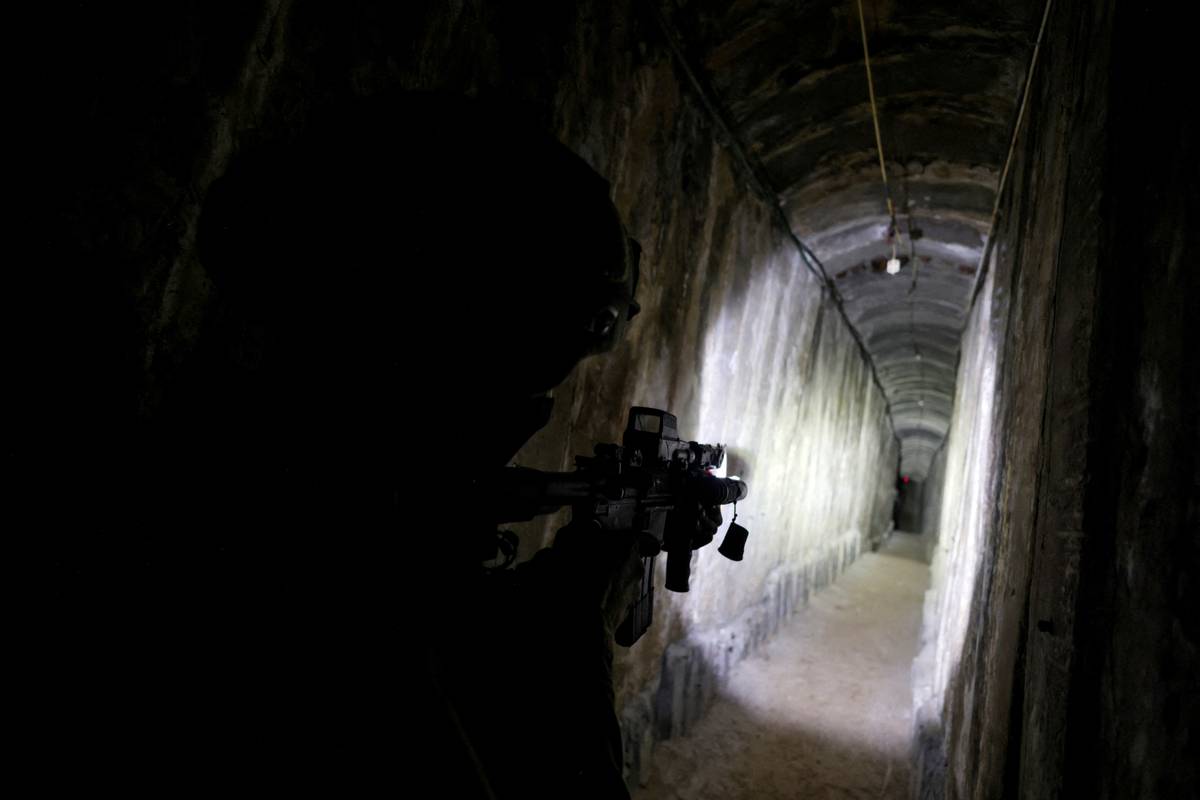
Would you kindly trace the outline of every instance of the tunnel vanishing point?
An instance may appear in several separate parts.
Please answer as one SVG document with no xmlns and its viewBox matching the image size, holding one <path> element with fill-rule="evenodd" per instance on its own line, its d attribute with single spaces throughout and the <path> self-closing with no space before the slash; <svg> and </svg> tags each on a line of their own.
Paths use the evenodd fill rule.
<svg viewBox="0 0 1200 800">
<path fill-rule="evenodd" d="M 48 698 L 74 693 L 54 715 L 54 734 L 105 746 L 94 780 L 142 774 L 137 747 L 120 747 L 124 701 L 153 686 L 154 713 L 138 722 L 146 739 L 181 742 L 177 786 L 207 763 L 255 764 L 255 756 L 185 731 L 214 675 L 252 674 L 265 694 L 278 678 L 239 654 L 313 624 L 312 648 L 364 659 L 361 642 L 384 648 L 436 597 L 409 606 L 387 595 L 387 582 L 437 567 L 436 526 L 455 524 L 454 508 L 426 509 L 417 492 L 401 501 L 414 533 L 397 564 L 370 564 L 380 583 L 370 619 L 323 621 L 318 587 L 375 559 L 322 517 L 328 535 L 285 590 L 272 565 L 298 545 L 272 525 L 306 525 L 306 503 L 329 489 L 285 461 L 235 459 L 239 490 L 252 493 L 256 470 L 293 469 L 297 488 L 259 519 L 218 520 L 204 491 L 230 463 L 192 459 L 201 437 L 153 433 L 208 343 L 219 340 L 246 375 L 272 344 L 252 323 L 242 327 L 197 245 L 197 222 L 208 191 L 240 153 L 289 140 L 323 106 L 415 90 L 484 99 L 564 144 L 604 178 L 630 236 L 641 244 L 640 313 L 614 352 L 584 361 L 556 391 L 552 418 L 517 455 L 522 465 L 562 471 L 596 442 L 617 441 L 631 405 L 670 409 L 686 438 L 728 445 L 727 468 L 753 487 L 737 514 L 752 532 L 742 563 L 728 564 L 709 547 L 695 553 L 689 594 L 659 593 L 653 627 L 632 649 L 616 651 L 614 681 L 627 785 L 637 786 L 657 742 L 688 732 L 737 663 L 771 638 L 786 618 L 896 527 L 927 533 L 932 574 L 913 677 L 912 796 L 923 798 L 1191 798 L 1200 793 L 1200 368 L 1196 356 L 1198 187 L 1191 32 L 1170 6 L 1112 0 L 869 1 L 841 0 L 613 0 L 315 3 L 302 0 L 75 7 L 56 20 L 67 67 L 53 71 L 50 182 L 57 190 L 55 254 L 77 270 L 86 328 L 56 363 L 71 385 L 53 403 L 56 464 L 88 462 L 59 483 L 75 498 L 55 560 L 64 615 Z M 443 424 L 469 466 L 471 421 L 438 418 L 435 389 L 412 374 L 408 409 L 387 410 L 399 432 Z M 256 621 L 234 641 L 212 625 L 208 610 L 239 580 L 273 586 L 238 614 Z M 461 201 L 461 240 L 472 238 L 508 187 L 453 186 Z M 396 296 L 397 314 L 453 314 L 453 282 L 474 280 L 466 268 L 429 296 Z M 405 370 L 406 353 L 451 347 L 454 331 L 415 322 L 391 368 Z M 262 713 L 302 724 L 308 704 L 331 702 L 317 679 Z M 521 527 L 520 561 L 553 540 L 549 522 Z M 303 442 L 337 434 L 316 413 L 293 432 Z M 354 754 L 357 776 L 391 758 L 383 744 Z M 418 485 L 427 453 L 400 452 L 395 461 Z M 75 750 L 55 747 L 51 777 L 73 771 Z M 520 237 L 535 251 L 550 231 L 531 217 Z M 368 436 L 348 399 L 334 398 L 356 437 Z M 453 266 L 457 235 L 427 257 Z M 222 728 L 244 744 L 254 737 L 235 717 Z M 346 702 L 368 710 L 376 700 L 361 692 Z M 479 367 L 458 349 L 462 376 Z"/>
</svg>

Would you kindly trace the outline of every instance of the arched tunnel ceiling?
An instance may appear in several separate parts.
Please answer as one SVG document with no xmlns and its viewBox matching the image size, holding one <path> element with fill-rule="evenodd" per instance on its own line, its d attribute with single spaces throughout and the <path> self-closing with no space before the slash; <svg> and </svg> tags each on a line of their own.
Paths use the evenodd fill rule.
<svg viewBox="0 0 1200 800">
<path fill-rule="evenodd" d="M 791 0 L 679 0 L 669 14 L 690 68 L 708 83 L 715 102 L 758 175 L 775 195 L 792 229 L 816 254 L 843 299 L 846 313 L 865 344 L 889 402 L 901 449 L 901 471 L 921 480 L 949 428 L 959 343 L 1034 36 L 1041 3 L 1028 0 L 947 2 L 863 1 L 889 183 L 898 219 L 901 273 L 890 277 L 884 269 L 892 250 L 866 82 L 857 1 L 809 2 Z"/>
</svg>

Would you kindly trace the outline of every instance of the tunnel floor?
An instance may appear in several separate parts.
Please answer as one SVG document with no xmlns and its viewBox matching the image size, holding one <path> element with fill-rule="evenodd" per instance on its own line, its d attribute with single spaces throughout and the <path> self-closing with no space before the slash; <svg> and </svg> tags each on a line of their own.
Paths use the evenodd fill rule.
<svg viewBox="0 0 1200 800">
<path fill-rule="evenodd" d="M 929 578 L 921 536 L 897 532 L 877 552 L 864 554 L 832 585 L 818 593 L 761 652 L 739 664 L 705 717 L 688 736 L 663 742 L 656 748 L 647 785 L 634 793 L 634 800 L 699 800 L 723 798 L 908 798 L 911 722 L 911 664 L 917 652 L 922 602 Z"/>
</svg>

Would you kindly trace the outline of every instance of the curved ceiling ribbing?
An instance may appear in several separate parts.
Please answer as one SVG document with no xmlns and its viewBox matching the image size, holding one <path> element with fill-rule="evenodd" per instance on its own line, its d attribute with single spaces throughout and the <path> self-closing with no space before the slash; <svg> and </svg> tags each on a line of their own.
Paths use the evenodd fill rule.
<svg viewBox="0 0 1200 800">
<path fill-rule="evenodd" d="M 856 1 L 800 2 L 793 0 L 690 0 L 669 11 L 691 67 L 706 79 L 724 116 L 757 171 L 769 184 L 794 232 L 813 250 L 844 300 L 845 313 L 862 338 L 886 394 L 901 447 L 901 472 L 921 480 L 949 428 L 960 337 L 989 219 L 1041 4 L 1037 2 L 864 2 L 883 143 L 900 232 L 901 274 L 886 275 L 888 221 L 868 98 Z"/>
</svg>

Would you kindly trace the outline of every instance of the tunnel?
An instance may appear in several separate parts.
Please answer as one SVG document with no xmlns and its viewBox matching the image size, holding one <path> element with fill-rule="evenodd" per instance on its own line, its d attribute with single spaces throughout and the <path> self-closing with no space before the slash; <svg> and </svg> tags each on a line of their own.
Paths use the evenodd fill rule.
<svg viewBox="0 0 1200 800">
<path fill-rule="evenodd" d="M 53 577 L 29 746 L 44 784 L 135 793 L 278 791 L 442 797 L 535 797 L 563 775 L 556 797 L 709 798 L 1184 798 L 1200 793 L 1200 365 L 1196 356 L 1197 131 L 1188 91 L 1190 29 L 1164 8 L 1124 1 L 894 2 L 887 0 L 577 0 L 318 3 L 301 0 L 64 8 L 38 126 L 53 151 L 42 180 L 54 192 L 50 266 L 69 266 L 79 305 L 46 318 L 83 321 L 52 360 L 64 389 L 37 393 L 49 417 L 14 464 L 55 495 L 43 504 Z M 745 498 L 723 506 L 712 543 L 649 562 L 652 622 L 631 646 L 590 639 L 600 604 L 578 609 L 549 582 L 547 600 L 504 610 L 447 565 L 475 516 L 503 425 L 524 426 L 504 463 L 555 476 L 588 467 L 623 437 L 633 407 L 670 412 L 681 440 L 724 446 L 710 477 L 745 481 Z M 515 373 L 560 345 L 551 335 L 508 350 L 528 297 L 562 306 L 556 276 L 596 256 L 603 225 L 627 236 L 637 286 L 617 339 L 553 378 L 531 417 L 501 397 Z M 561 556 L 571 517 L 561 501 L 508 524 L 487 574 L 524 574 Z M 210 247 L 220 202 L 234 205 L 258 238 Z M 504 779 L 471 728 L 475 713 L 497 729 Z M 608 782 L 561 762 L 605 747 Z M 667 557 L 688 567 L 687 593 L 664 589 Z M 739 561 L 721 556 L 734 521 L 750 532 Z M 443 674 L 428 666 L 434 637 L 456 656 Z M 488 111 L 483 124 L 413 96 Z M 359 240 L 366 225 L 390 249 L 382 261 Z M 592 200 L 578 205 L 569 178 L 579 172 Z M 514 288 L 534 260 L 551 270 Z M 539 790 L 506 790 L 537 773 Z"/>
</svg>

